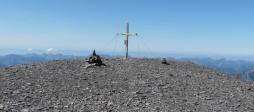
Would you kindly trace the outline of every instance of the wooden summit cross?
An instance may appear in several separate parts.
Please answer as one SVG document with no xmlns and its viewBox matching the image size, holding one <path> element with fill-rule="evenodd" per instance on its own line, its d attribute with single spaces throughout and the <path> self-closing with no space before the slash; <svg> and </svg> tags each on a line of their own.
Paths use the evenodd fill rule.
<svg viewBox="0 0 254 112">
<path fill-rule="evenodd" d="M 125 41 L 124 39 L 125 49 L 125 59 L 129 58 L 128 57 L 128 40 L 129 36 L 136 36 L 139 34 L 135 33 L 130 33 L 129 30 L 129 23 L 126 23 L 126 32 L 125 33 L 121 33 L 121 35 L 125 35 Z"/>
</svg>

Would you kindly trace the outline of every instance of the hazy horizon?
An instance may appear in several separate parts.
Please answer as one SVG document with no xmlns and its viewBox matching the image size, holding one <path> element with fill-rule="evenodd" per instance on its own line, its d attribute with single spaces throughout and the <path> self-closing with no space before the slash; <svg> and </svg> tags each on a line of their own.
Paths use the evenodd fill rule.
<svg viewBox="0 0 254 112">
<path fill-rule="evenodd" d="M 177 52 L 170 52 L 142 51 L 130 51 L 129 54 L 130 56 L 134 57 L 138 57 L 157 58 L 173 58 L 177 59 L 186 58 L 206 58 L 219 59 L 238 60 L 250 61 L 254 61 L 254 56 L 235 56 L 216 54 L 202 54 L 194 53 L 188 52 L 190 53 L 184 52 L 185 53 Z M 0 51 L 0 56 L 4 56 L 12 54 L 20 55 L 35 54 L 39 54 L 37 55 L 44 54 L 58 54 L 76 56 L 87 56 L 91 54 L 93 50 L 72 50 L 54 49 L 51 48 L 47 49 L 5 49 L 1 48 Z M 105 56 L 124 56 L 124 51 L 106 51 L 96 50 L 97 54 Z"/>
</svg>

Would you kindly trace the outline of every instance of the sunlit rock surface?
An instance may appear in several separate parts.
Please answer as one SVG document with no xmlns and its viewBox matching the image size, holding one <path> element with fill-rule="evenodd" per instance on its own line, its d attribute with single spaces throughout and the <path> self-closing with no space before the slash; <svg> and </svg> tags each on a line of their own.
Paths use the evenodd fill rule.
<svg viewBox="0 0 254 112">
<path fill-rule="evenodd" d="M 118 59 L 103 60 L 107 66 L 95 66 L 87 67 L 86 61 L 76 60 L 72 60 L 54 61 L 29 65 L 19 65 L 6 68 L 0 69 L 0 112 L 39 112 L 43 111 L 50 112 L 74 111 L 72 112 L 107 111 L 150 111 L 195 112 L 218 111 L 224 112 L 228 111 L 233 112 L 254 111 L 254 87 L 248 82 L 226 76 L 223 74 L 210 69 L 195 65 L 189 62 L 182 62 L 168 61 L 170 65 L 164 65 L 160 63 L 160 59 L 130 59 L 126 60 Z"/>
</svg>

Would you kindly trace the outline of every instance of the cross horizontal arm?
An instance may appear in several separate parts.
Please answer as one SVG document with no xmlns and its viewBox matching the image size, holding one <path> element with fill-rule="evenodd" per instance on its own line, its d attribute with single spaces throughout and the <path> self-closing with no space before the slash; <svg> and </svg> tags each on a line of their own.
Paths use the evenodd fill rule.
<svg viewBox="0 0 254 112">
<path fill-rule="evenodd" d="M 133 36 L 137 36 L 139 34 L 137 33 L 123 33 L 120 35 L 124 35 Z"/>
</svg>

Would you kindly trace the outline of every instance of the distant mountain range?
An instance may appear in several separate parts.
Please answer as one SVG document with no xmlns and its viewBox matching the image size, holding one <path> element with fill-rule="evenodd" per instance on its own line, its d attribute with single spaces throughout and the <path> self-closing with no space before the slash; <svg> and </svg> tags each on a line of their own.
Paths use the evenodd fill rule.
<svg viewBox="0 0 254 112">
<path fill-rule="evenodd" d="M 236 60 L 228 60 L 223 58 L 221 59 L 203 58 L 181 58 L 183 59 L 178 59 L 176 60 L 185 61 L 190 61 L 196 64 L 207 67 L 215 69 L 215 70 L 223 72 L 232 76 L 238 77 L 245 80 L 250 80 L 254 81 L 254 61 L 250 61 Z"/>
<path fill-rule="evenodd" d="M 28 54 L 24 55 L 8 54 L 10 55 L 0 56 L 0 67 L 6 67 L 18 64 L 28 64 L 41 62 L 53 60 L 59 60 L 70 59 L 81 58 L 77 56 L 66 55 L 58 54 Z"/>
</svg>

